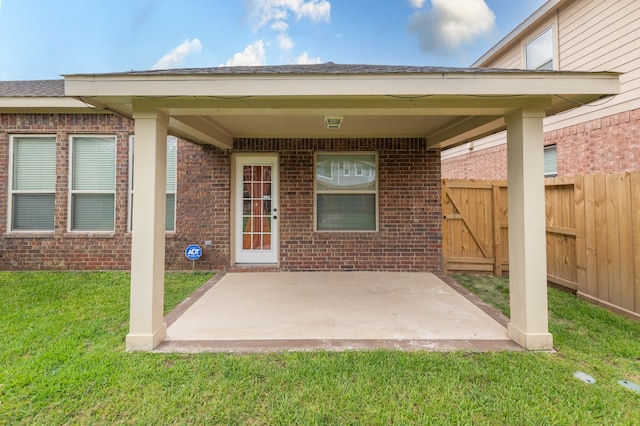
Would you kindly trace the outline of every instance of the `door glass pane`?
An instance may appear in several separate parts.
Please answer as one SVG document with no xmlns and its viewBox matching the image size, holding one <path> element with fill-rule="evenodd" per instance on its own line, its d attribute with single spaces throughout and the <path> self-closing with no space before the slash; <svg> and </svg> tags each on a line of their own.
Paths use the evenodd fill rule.
<svg viewBox="0 0 640 426">
<path fill-rule="evenodd" d="M 243 168 L 243 241 L 242 246 L 244 250 L 271 250 L 271 166 L 251 165 L 245 165 Z"/>
</svg>

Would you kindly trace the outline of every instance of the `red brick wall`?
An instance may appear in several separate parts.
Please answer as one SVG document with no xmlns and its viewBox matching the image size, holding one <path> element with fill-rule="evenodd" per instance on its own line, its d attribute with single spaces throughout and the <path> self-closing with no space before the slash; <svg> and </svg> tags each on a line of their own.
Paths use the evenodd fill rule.
<svg viewBox="0 0 640 426">
<path fill-rule="evenodd" d="M 380 270 L 403 271 L 441 271 L 441 195 L 439 153 L 425 150 L 424 139 L 359 139 L 249 140 L 241 139 L 235 141 L 235 150 L 242 152 L 280 152 L 280 261 L 282 270 Z M 314 152 L 331 150 L 377 151 L 379 164 L 379 232 L 314 232 L 314 177 L 313 170 Z"/>
<path fill-rule="evenodd" d="M 608 173 L 640 170 L 640 109 L 637 109 L 545 133 L 545 145 L 557 144 L 558 176 L 571 176 L 577 174 L 600 173 Z M 507 178 L 506 167 L 506 144 L 441 161 L 443 178 L 481 179 L 486 180 Z"/>
<path fill-rule="evenodd" d="M 497 146 L 472 152 L 442 161 L 442 175 L 443 179 L 469 179 L 492 180 L 507 180 L 507 155 L 506 144 Z"/>
<path fill-rule="evenodd" d="M 176 206 L 176 229 L 174 234 L 167 234 L 165 260 L 168 269 L 192 269 L 192 262 L 186 259 L 184 251 L 189 244 L 199 244 L 203 249 L 202 257 L 195 263 L 195 269 L 206 269 L 223 270 L 229 267 L 230 256 L 230 154 L 211 146 L 201 146 L 182 141 L 178 146 Z M 212 241 L 212 246 L 204 246 L 205 241 Z"/>
<path fill-rule="evenodd" d="M 88 114 L 0 114 L 0 248 L 0 269 L 128 269 L 130 261 L 130 237 L 127 232 L 128 166 L 128 139 L 133 130 L 133 122 L 116 115 Z M 91 234 L 71 233 L 67 231 L 69 162 L 69 141 L 72 134 L 103 134 L 116 135 L 116 147 L 118 166 L 116 172 L 116 201 L 115 232 L 107 234 Z M 10 135 L 20 134 L 44 134 L 57 135 L 57 163 L 56 204 L 54 228 L 53 233 L 7 233 L 8 176 Z"/>
<path fill-rule="evenodd" d="M 368 270 L 437 271 L 441 269 L 441 247 L 440 164 L 438 152 L 425 150 L 423 139 L 275 140 L 236 140 L 236 151 L 280 152 L 280 240 L 281 270 Z M 129 269 L 131 237 L 128 227 L 129 136 L 134 133 L 133 121 L 115 115 L 99 114 L 0 114 L 0 270 L 57 269 Z M 180 140 L 178 146 L 176 233 L 166 233 L 166 269 L 191 269 L 192 263 L 183 256 L 185 247 L 195 242 L 203 247 L 203 256 L 195 264 L 196 269 L 228 269 L 230 260 L 230 154 L 210 146 L 201 146 Z M 313 231 L 313 154 L 320 150 L 377 151 L 379 156 L 379 232 L 341 233 L 317 233 Z M 58 147 L 55 229 L 49 233 L 7 233 L 8 172 L 10 134 L 56 134 Z M 74 134 L 101 134 L 116 135 L 117 166 L 115 231 L 109 234 L 68 232 L 69 140 Z"/>
<path fill-rule="evenodd" d="M 131 234 L 128 230 L 128 213 L 129 138 L 134 132 L 134 121 L 115 115 L 95 114 L 0 114 L 0 270 L 42 269 L 104 269 L 130 269 Z M 183 255 L 186 245 L 197 243 L 203 246 L 205 240 L 211 240 L 213 244 L 205 249 L 202 258 L 195 264 L 198 269 L 219 269 L 227 266 L 229 257 L 228 212 L 229 174 L 229 155 L 210 147 L 203 147 L 184 141 L 178 141 L 178 171 L 176 233 L 166 233 L 166 268 L 171 269 L 191 269 L 192 263 Z M 10 136 L 19 134 L 52 134 L 57 136 L 57 170 L 55 223 L 53 233 L 7 233 L 7 219 L 9 150 Z M 115 231 L 111 233 L 88 233 L 68 232 L 69 137 L 76 134 L 97 134 L 116 135 L 116 147 L 117 157 Z"/>
</svg>

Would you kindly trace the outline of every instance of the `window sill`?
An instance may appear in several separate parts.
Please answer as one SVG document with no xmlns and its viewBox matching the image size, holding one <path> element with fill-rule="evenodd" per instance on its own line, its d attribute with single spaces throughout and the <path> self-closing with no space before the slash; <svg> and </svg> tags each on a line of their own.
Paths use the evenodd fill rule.
<svg viewBox="0 0 640 426">
<path fill-rule="evenodd" d="M 98 233 L 94 232 L 66 232 L 62 233 L 50 232 L 7 232 L 3 237 L 7 239 L 45 239 L 60 238 L 101 239 L 117 238 L 117 234 L 113 232 Z"/>
<path fill-rule="evenodd" d="M 25 238 L 30 239 L 40 239 L 53 238 L 56 234 L 52 231 L 45 231 L 41 232 L 31 231 L 8 231 L 4 236 L 4 238 L 11 239 L 21 239 Z"/>
<path fill-rule="evenodd" d="M 114 238 L 118 235 L 113 231 L 100 232 L 94 231 L 69 231 L 60 235 L 67 238 L 103 238 L 107 239 L 110 238 Z"/>
<path fill-rule="evenodd" d="M 176 236 L 176 232 L 174 231 L 165 231 L 165 238 L 175 238 Z M 126 234 L 128 237 L 132 236 L 132 232 L 131 231 L 127 231 Z"/>
</svg>

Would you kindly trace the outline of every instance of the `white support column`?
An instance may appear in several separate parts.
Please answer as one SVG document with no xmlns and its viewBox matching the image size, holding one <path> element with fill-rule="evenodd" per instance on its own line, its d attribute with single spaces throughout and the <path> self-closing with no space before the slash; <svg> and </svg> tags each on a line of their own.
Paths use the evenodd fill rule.
<svg viewBox="0 0 640 426">
<path fill-rule="evenodd" d="M 545 208 L 544 179 L 543 126 L 544 110 L 532 108 L 518 110 L 506 116 L 507 129 L 508 175 L 509 266 L 510 286 L 510 302 L 511 320 L 508 326 L 509 336 L 522 347 L 529 350 L 553 350 L 553 337 L 548 331 L 547 271 L 546 264 Z"/>
<path fill-rule="evenodd" d="M 130 303 L 130 330 L 126 340 L 127 351 L 151 351 L 166 337 L 166 326 L 163 321 L 164 284 L 166 168 L 166 151 L 168 116 L 157 111 L 134 112 L 135 126 L 133 211 Z"/>
</svg>

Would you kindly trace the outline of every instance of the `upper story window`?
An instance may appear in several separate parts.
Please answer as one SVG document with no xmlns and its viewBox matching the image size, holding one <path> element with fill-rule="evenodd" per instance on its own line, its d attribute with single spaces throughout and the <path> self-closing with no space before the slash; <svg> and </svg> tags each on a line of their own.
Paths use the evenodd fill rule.
<svg viewBox="0 0 640 426">
<path fill-rule="evenodd" d="M 177 159 L 177 138 L 170 136 L 167 139 L 166 177 L 166 202 L 165 225 L 165 230 L 169 232 L 175 231 L 176 203 L 176 193 L 177 181 L 176 177 Z M 130 170 L 129 174 L 130 178 L 129 183 L 129 230 L 131 230 L 133 213 L 134 176 L 134 149 L 135 139 L 132 135 L 130 139 Z"/>
<path fill-rule="evenodd" d="M 558 172 L 557 163 L 557 145 L 551 145 L 544 147 L 544 177 L 553 177 L 557 176 Z"/>
<path fill-rule="evenodd" d="M 373 153 L 317 153 L 315 165 L 316 215 L 316 231 L 377 231 L 377 199 L 378 195 L 377 172 L 377 155 Z"/>
<path fill-rule="evenodd" d="M 554 70 L 553 57 L 553 28 L 549 28 L 541 34 L 525 45 L 525 54 L 526 68 L 532 70 Z"/>
<path fill-rule="evenodd" d="M 70 227 L 71 231 L 114 231 L 115 215 L 115 182 L 116 160 L 116 138 L 112 136 L 74 136 L 71 140 L 72 149 L 71 156 Z"/>
<path fill-rule="evenodd" d="M 11 137 L 12 145 L 12 163 L 10 175 L 10 230 L 15 231 L 52 231 L 54 227 L 56 176 L 56 138 L 54 134 L 45 136 L 15 136 Z"/>
</svg>

